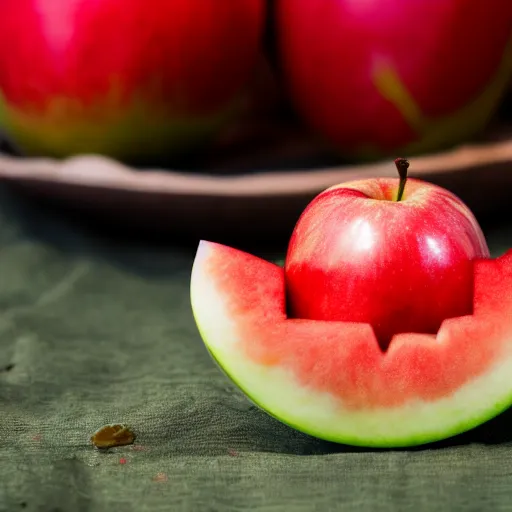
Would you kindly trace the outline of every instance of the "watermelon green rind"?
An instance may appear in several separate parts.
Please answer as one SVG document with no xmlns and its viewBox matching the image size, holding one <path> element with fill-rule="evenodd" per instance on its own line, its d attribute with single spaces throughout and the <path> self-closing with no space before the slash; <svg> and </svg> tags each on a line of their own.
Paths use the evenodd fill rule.
<svg viewBox="0 0 512 512">
<path fill-rule="evenodd" d="M 297 380 L 295 375 L 288 369 L 277 366 L 259 364 L 250 359 L 242 349 L 245 340 L 239 338 L 236 318 L 229 314 L 226 307 L 227 301 L 236 299 L 236 295 L 227 298 L 225 290 L 220 290 L 208 261 L 223 246 L 207 242 L 200 242 L 191 277 L 191 300 L 193 312 L 200 334 L 210 354 L 227 376 L 259 407 L 275 418 L 295 429 L 318 438 L 339 443 L 370 447 L 404 447 L 424 444 L 451 437 L 473 428 L 493 418 L 508 408 L 512 403 L 512 321 L 505 338 L 500 342 L 504 349 L 501 356 L 482 374 L 473 378 L 450 395 L 433 401 L 416 400 L 394 407 L 370 408 L 366 410 L 345 408 L 337 398 L 328 393 L 309 388 Z M 252 265 L 270 265 L 253 256 Z M 232 257 L 236 259 L 240 252 L 232 249 Z M 242 293 L 234 287 L 233 294 Z M 224 270 L 229 271 L 229 261 Z"/>
</svg>

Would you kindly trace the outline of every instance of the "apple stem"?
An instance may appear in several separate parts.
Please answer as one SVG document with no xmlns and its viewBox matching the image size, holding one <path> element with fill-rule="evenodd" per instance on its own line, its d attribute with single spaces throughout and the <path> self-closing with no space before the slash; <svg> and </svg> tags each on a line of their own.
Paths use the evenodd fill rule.
<svg viewBox="0 0 512 512">
<path fill-rule="evenodd" d="M 408 160 L 404 158 L 397 158 L 394 162 L 398 172 L 400 178 L 399 187 L 397 198 L 397 202 L 402 200 L 403 195 L 407 179 L 407 172 L 410 164 Z"/>
</svg>

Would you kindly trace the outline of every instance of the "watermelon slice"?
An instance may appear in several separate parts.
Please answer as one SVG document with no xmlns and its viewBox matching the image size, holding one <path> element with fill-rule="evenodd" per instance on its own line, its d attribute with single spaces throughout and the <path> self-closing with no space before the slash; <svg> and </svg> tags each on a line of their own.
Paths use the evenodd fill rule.
<svg viewBox="0 0 512 512">
<path fill-rule="evenodd" d="M 494 417 L 512 404 L 512 250 L 499 258 L 475 261 L 474 314 L 446 320 L 435 336 L 413 333 L 395 335 L 387 352 L 381 351 L 370 324 L 288 319 L 286 315 L 284 273 L 282 267 L 230 247 L 202 240 L 197 251 L 191 278 L 191 300 L 195 319 L 205 344 L 213 358 L 238 387 L 256 404 L 271 415 L 294 428 L 319 438 L 345 444 L 379 447 L 411 446 L 443 439 L 470 429 Z"/>
</svg>

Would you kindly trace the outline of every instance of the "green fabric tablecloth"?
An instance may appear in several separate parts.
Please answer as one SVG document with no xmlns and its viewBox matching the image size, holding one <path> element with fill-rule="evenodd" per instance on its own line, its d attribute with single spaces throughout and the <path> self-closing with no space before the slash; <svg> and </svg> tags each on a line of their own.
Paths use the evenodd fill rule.
<svg viewBox="0 0 512 512">
<path fill-rule="evenodd" d="M 267 512 L 352 510 L 357 511 L 443 510 L 490 511 L 512 510 L 512 418 L 507 414 L 477 430 L 448 442 L 413 450 L 363 450 L 326 443 L 291 430 L 251 405 L 223 376 L 208 356 L 194 324 L 189 303 L 189 281 L 194 249 L 174 249 L 108 239 L 74 221 L 66 220 L 0 188 L 0 511 L 76 512 L 211 511 L 232 512 L 246 510 Z M 112 422 L 127 424 L 138 435 L 134 445 L 101 452 L 91 446 L 90 436 L 99 427 Z M 512 246 L 512 219 L 509 225 L 492 227 L 486 233 L 495 256 Z"/>
</svg>

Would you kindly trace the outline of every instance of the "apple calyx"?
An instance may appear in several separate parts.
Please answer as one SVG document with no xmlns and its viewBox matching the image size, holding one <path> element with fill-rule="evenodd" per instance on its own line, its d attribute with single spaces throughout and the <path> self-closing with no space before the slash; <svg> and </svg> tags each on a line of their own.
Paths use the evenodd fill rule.
<svg viewBox="0 0 512 512">
<path fill-rule="evenodd" d="M 408 160 L 404 158 L 397 158 L 394 162 L 398 172 L 400 178 L 399 187 L 397 198 L 397 202 L 401 201 L 403 196 L 404 191 L 407 179 L 407 172 L 410 164 Z"/>
</svg>

